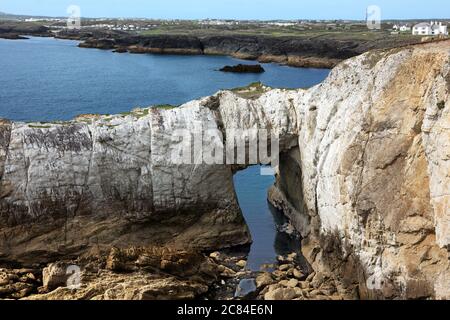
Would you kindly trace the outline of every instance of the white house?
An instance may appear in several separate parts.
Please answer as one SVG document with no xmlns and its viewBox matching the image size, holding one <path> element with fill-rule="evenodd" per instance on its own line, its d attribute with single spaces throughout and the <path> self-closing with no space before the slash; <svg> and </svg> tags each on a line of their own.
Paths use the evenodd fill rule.
<svg viewBox="0 0 450 320">
<path fill-rule="evenodd" d="M 448 35 L 447 25 L 442 25 L 442 22 L 439 22 L 439 23 L 431 21 L 430 23 L 420 23 L 414 26 L 412 31 L 413 35 Z"/>
<path fill-rule="evenodd" d="M 401 27 L 400 25 L 399 31 L 402 32 L 410 31 L 411 29 L 412 28 L 408 25 L 402 25 Z"/>
<path fill-rule="evenodd" d="M 404 32 L 412 30 L 411 29 L 411 27 L 407 24 L 401 25 L 397 25 L 397 24 L 393 26 L 393 30 L 396 31 Z"/>
</svg>

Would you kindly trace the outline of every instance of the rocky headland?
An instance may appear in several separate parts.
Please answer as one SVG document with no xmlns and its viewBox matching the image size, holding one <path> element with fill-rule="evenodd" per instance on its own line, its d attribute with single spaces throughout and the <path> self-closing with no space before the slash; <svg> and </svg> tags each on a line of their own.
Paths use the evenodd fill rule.
<svg viewBox="0 0 450 320">
<path fill-rule="evenodd" d="M 62 30 L 54 33 L 47 27 L 38 24 L 19 22 L 0 22 L 0 38 L 11 39 L 21 39 L 23 35 L 52 37 L 82 41 L 79 46 L 83 48 L 93 48 L 107 50 L 113 50 L 118 53 L 127 53 L 142 54 L 146 53 L 159 54 L 204 55 L 226 55 L 241 59 L 254 60 L 264 63 L 274 62 L 295 67 L 332 68 L 344 60 L 374 49 L 386 49 L 421 43 L 421 38 L 372 38 L 337 37 L 331 34 L 326 34 L 318 36 L 282 36 L 231 34 L 226 35 L 178 34 L 166 34 L 144 35 L 122 31 L 116 31 L 87 28 L 80 30 Z"/>
<path fill-rule="evenodd" d="M 200 298 L 216 286 L 227 286 L 226 278 L 245 280 L 240 290 L 261 299 L 446 299 L 450 298 L 450 269 L 448 248 L 450 239 L 450 118 L 449 103 L 450 81 L 450 40 L 387 50 L 375 50 L 340 63 L 323 83 L 306 90 L 271 89 L 257 84 L 189 102 L 177 108 L 150 108 L 119 115 L 85 115 L 68 122 L 44 123 L 24 123 L 2 120 L 0 126 L 0 266 L 0 295 L 13 298 L 50 299 L 54 298 L 139 299 Z M 245 256 L 235 260 L 210 252 L 250 243 L 251 237 L 238 205 L 233 184 L 233 173 L 242 167 L 223 164 L 174 164 L 166 160 L 174 146 L 173 132 L 178 129 L 196 130 L 197 126 L 226 133 L 226 129 L 267 128 L 280 136 L 280 157 L 276 185 L 270 190 L 269 200 L 286 214 L 302 237 L 302 251 L 309 263 L 307 270 L 298 265 L 294 255 L 283 257 L 265 273 L 250 274 L 245 268 Z M 80 265 L 83 280 L 79 289 L 66 289 L 60 276 L 66 269 L 54 262 Z M 54 285 L 49 285 L 52 273 L 57 275 Z"/>
<path fill-rule="evenodd" d="M 23 35 L 44 36 L 50 36 L 52 35 L 47 27 L 40 25 L 36 25 L 38 24 L 24 22 L 18 23 L 6 21 L 0 21 L 0 38 L 12 40 L 16 40 L 27 39 Z"/>
<path fill-rule="evenodd" d="M 311 38 L 287 36 L 271 36 L 229 35 L 210 35 L 206 36 L 198 35 L 134 35 L 123 32 L 116 32 L 96 30 L 84 30 L 82 31 L 66 31 L 60 32 L 56 36 L 60 38 L 81 40 L 80 47 L 113 50 L 117 52 L 169 54 L 200 55 L 226 55 L 242 59 L 256 60 L 262 63 L 274 62 L 296 67 L 331 68 L 344 60 L 374 49 L 387 49 L 420 42 L 418 38 L 370 40 L 347 39 L 342 40 L 327 36 Z"/>
</svg>

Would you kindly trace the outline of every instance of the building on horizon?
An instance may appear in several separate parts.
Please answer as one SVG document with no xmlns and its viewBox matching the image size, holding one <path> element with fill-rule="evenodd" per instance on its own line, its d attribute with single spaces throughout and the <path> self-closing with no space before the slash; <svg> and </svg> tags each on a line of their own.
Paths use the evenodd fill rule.
<svg viewBox="0 0 450 320">
<path fill-rule="evenodd" d="M 395 24 L 393 27 L 394 32 L 395 31 L 402 32 L 406 32 L 411 31 L 411 26 L 408 24 L 402 24 L 404 25 L 399 24 Z"/>
<path fill-rule="evenodd" d="M 447 26 L 442 24 L 442 22 L 436 22 L 432 21 L 429 23 L 424 22 L 422 23 L 416 24 L 413 28 L 412 34 L 415 35 L 448 35 L 448 31 Z"/>
</svg>

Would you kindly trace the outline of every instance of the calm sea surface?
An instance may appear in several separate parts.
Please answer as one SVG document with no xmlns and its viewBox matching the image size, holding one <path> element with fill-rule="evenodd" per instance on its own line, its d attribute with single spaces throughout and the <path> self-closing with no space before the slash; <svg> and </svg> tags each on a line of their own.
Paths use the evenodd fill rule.
<svg viewBox="0 0 450 320">
<path fill-rule="evenodd" d="M 309 87 L 322 81 L 328 74 L 329 70 L 294 68 L 272 64 L 263 64 L 266 72 L 262 74 L 238 74 L 217 72 L 223 66 L 250 62 L 223 56 L 193 56 L 117 54 L 110 51 L 77 48 L 77 41 L 60 40 L 49 38 L 33 38 L 26 40 L 0 40 L 0 117 L 20 121 L 35 121 L 68 120 L 80 114 L 91 113 L 113 114 L 128 111 L 134 108 L 160 104 L 169 104 L 178 105 L 193 99 L 213 94 L 221 89 L 233 88 L 247 85 L 258 80 L 271 87 Z M 240 204 L 251 230 L 254 241 L 250 252 L 249 263 L 251 268 L 258 269 L 260 264 L 274 262 L 277 253 L 291 250 L 289 242 L 283 234 L 277 233 L 275 219 L 279 223 L 280 216 L 266 201 L 268 187 L 273 184 L 273 177 L 259 176 L 259 167 L 252 167 L 235 175 L 235 184 Z"/>
</svg>

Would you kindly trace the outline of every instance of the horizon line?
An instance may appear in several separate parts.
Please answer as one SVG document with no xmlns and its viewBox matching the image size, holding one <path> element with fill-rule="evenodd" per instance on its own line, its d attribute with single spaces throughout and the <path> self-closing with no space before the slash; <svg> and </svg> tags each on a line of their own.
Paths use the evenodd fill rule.
<svg viewBox="0 0 450 320">
<path fill-rule="evenodd" d="M 96 17 L 82 16 L 81 19 L 128 19 L 151 20 L 173 20 L 188 21 L 211 20 L 221 20 L 244 21 L 312 21 L 310 20 L 319 21 L 358 21 L 356 22 L 366 21 L 366 19 L 344 18 L 299 18 L 278 18 L 267 19 L 249 18 L 245 19 L 231 18 L 227 18 L 223 17 L 219 18 L 215 17 L 195 18 L 156 18 L 152 17 L 120 16 L 100 16 Z M 13 13 L 0 11 L 1 14 L 13 16 L 24 16 L 32 18 L 34 17 L 39 18 L 46 18 L 59 19 L 66 18 L 69 16 L 61 16 L 41 15 L 31 14 Z M 427 17 L 427 18 L 391 18 L 386 18 L 380 20 L 383 21 L 389 21 L 396 20 L 400 21 L 423 20 L 450 20 L 450 17 L 446 18 Z"/>
</svg>

